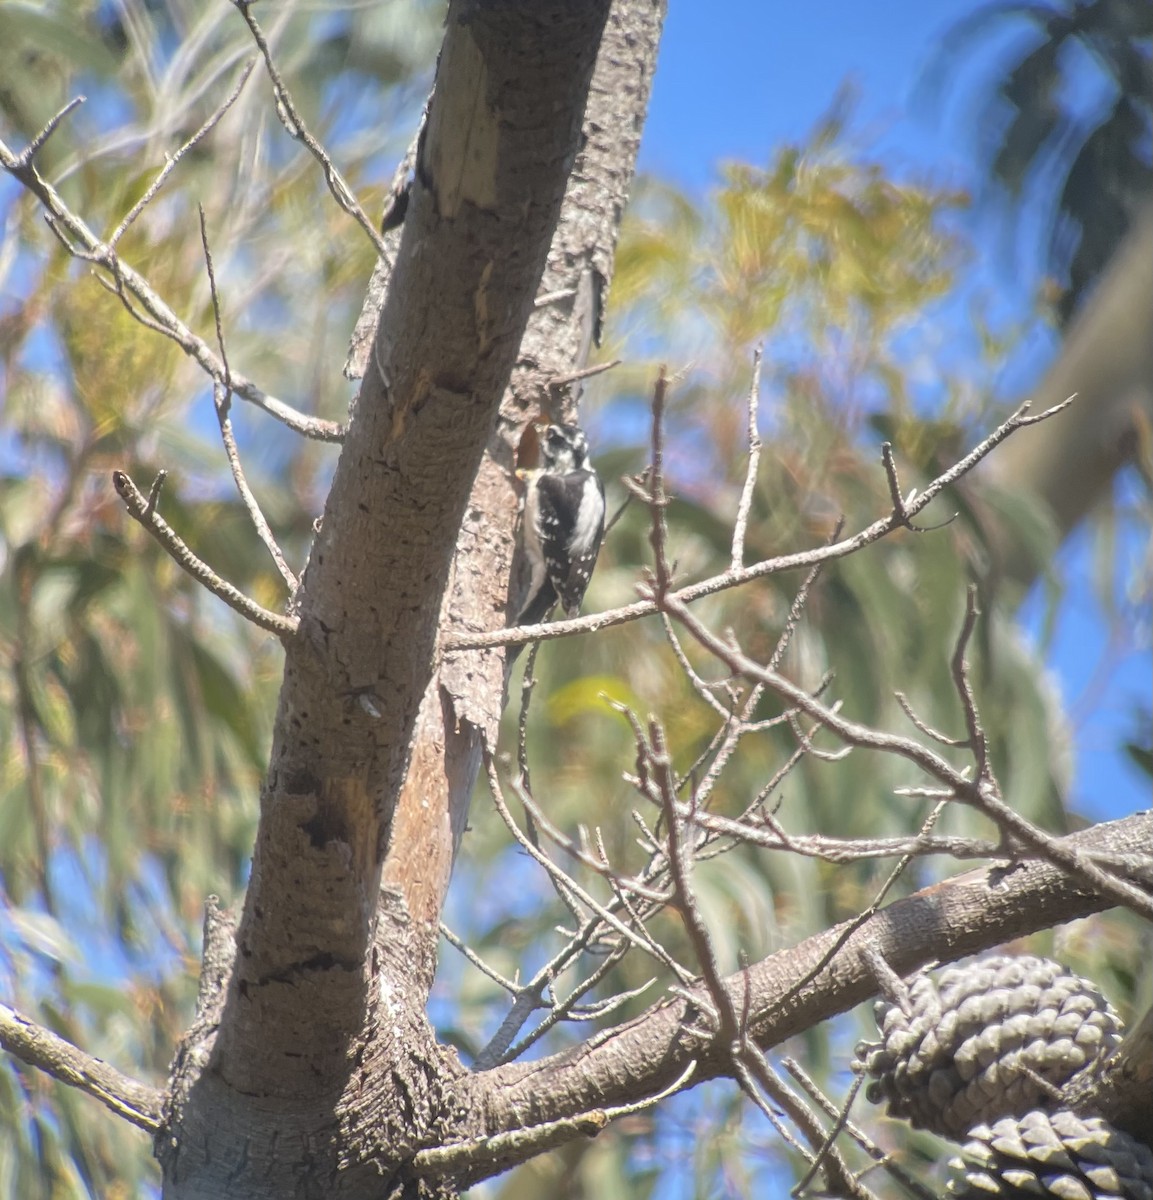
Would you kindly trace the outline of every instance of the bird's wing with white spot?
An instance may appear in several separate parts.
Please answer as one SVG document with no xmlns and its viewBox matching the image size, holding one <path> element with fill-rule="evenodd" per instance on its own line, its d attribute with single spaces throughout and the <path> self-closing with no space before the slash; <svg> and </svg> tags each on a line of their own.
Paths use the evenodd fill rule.
<svg viewBox="0 0 1153 1200">
<path fill-rule="evenodd" d="M 603 488 L 594 474 L 582 470 L 559 475 L 546 475 L 541 478 L 539 491 L 541 540 L 550 578 L 566 611 L 571 613 L 578 610 L 592 573 L 603 534 L 604 516 Z M 586 487 L 591 477 L 595 482 L 595 488 Z"/>
</svg>

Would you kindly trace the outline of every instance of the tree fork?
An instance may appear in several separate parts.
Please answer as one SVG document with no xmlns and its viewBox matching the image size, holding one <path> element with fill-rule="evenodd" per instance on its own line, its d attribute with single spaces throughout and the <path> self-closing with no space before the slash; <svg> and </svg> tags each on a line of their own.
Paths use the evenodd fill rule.
<svg viewBox="0 0 1153 1200">
<path fill-rule="evenodd" d="M 290 638 L 250 883 L 237 934 L 237 955 L 212 1049 L 186 1058 L 173 1094 L 181 1096 L 157 1142 L 168 1197 L 379 1196 L 383 1178 L 422 1145 L 435 1144 L 437 1115 L 458 1066 L 435 1045 L 409 963 L 398 962 L 391 943 L 407 919 L 398 900 L 391 919 L 376 921 L 380 876 L 420 701 L 432 677 L 438 614 L 471 486 L 524 332 L 579 143 L 581 120 L 609 2 L 540 4 L 539 0 L 483 4 L 460 0 L 450 6 L 436 84 L 393 279 L 299 598 L 299 632 Z"/>
</svg>

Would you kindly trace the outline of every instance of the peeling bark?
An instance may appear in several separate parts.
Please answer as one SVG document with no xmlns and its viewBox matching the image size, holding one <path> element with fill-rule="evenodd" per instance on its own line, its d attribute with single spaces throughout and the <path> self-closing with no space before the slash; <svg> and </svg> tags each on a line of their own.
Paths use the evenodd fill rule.
<svg viewBox="0 0 1153 1200">
<path fill-rule="evenodd" d="M 519 606 L 516 563 L 518 500 L 513 471 L 520 442 L 528 422 L 538 417 L 574 419 L 579 405 L 579 388 L 552 384 L 585 366 L 597 336 L 621 218 L 631 183 L 652 81 L 664 12 L 664 0 L 636 0 L 612 6 L 591 84 L 580 151 L 575 162 L 538 291 L 538 303 L 526 327 L 513 373 L 465 512 L 440 629 L 445 633 L 488 632 L 505 627 Z M 484 746 L 494 748 L 505 697 L 506 652 L 501 648 L 448 655 L 426 694 L 415 740 L 412 765 L 399 802 L 392 844 L 384 869 L 384 885 L 400 894 L 415 925 L 415 942 L 409 946 L 425 996 L 432 983 L 440 913 L 461 839 Z"/>
</svg>

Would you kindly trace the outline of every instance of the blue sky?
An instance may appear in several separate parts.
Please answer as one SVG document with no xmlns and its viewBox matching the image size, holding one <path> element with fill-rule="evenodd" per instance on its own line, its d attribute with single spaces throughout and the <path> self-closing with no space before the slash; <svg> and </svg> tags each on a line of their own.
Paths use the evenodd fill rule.
<svg viewBox="0 0 1153 1200">
<path fill-rule="evenodd" d="M 763 164 L 778 144 L 804 138 L 847 81 L 859 96 L 853 128 L 898 173 L 931 173 L 935 180 L 981 195 L 983 183 L 971 115 L 985 83 L 996 74 L 1000 52 L 1023 34 L 1020 26 L 979 42 L 954 75 L 944 73 L 940 53 L 948 31 L 977 7 L 966 0 L 865 5 L 847 0 L 819 0 L 805 4 L 713 3 L 673 0 L 670 6 L 639 167 L 702 197 L 715 181 L 718 164 L 733 158 Z M 1103 613 L 1091 587 L 1090 538 L 1083 532 L 1070 539 L 1060 557 L 1069 584 L 1046 656 L 1055 682 L 1076 719 L 1077 749 L 1073 806 L 1091 817 L 1118 815 L 1150 804 L 1148 781 L 1116 749 L 1122 737 L 1133 732 L 1134 704 L 1153 705 L 1147 612 L 1129 645 L 1109 646 Z M 967 285 L 995 295 L 1005 319 L 1026 314 L 1043 272 L 1044 228 L 1036 212 L 1022 222 L 1013 261 L 1005 261 L 1005 227 L 988 204 L 976 203 L 967 222 L 978 252 Z M 1002 398 L 1009 402 L 1036 381 L 1059 346 L 1055 338 L 1035 337 L 1002 381 Z M 1148 531 L 1131 526 L 1121 537 L 1122 561 L 1115 584 L 1119 598 L 1143 548 Z M 1022 607 L 1023 622 L 1038 637 L 1045 605 L 1036 593 Z M 967 309 L 959 303 L 942 319 L 957 321 L 957 338 L 966 337 Z"/>
</svg>

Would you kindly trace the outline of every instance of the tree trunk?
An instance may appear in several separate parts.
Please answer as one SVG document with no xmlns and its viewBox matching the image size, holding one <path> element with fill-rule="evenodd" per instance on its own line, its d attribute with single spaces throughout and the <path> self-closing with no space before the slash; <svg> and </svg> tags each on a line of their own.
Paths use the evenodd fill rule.
<svg viewBox="0 0 1153 1200">
<path fill-rule="evenodd" d="M 581 120 L 609 1 L 458 3 L 452 5 L 392 284 L 298 601 L 299 633 L 286 645 L 286 664 L 251 876 L 218 1028 L 179 1055 L 168 1125 L 157 1140 L 167 1198 L 375 1196 L 419 1145 L 435 1144 L 456 1062 L 436 1046 L 423 1011 L 424 993 L 414 982 L 407 932 L 412 926 L 399 898 L 389 896 L 378 919 L 380 880 L 422 697 L 433 676 L 438 616 L 469 494 L 521 342 L 579 144 Z"/>
</svg>

